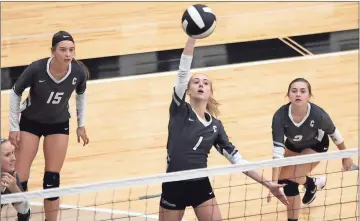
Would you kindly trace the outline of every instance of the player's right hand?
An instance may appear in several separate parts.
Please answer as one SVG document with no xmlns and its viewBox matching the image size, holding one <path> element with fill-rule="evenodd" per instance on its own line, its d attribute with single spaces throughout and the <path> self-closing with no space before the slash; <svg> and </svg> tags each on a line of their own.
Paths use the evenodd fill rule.
<svg viewBox="0 0 360 221">
<path fill-rule="evenodd" d="M 289 201 L 287 199 L 286 195 L 284 194 L 283 187 L 287 185 L 285 184 L 280 184 L 272 182 L 268 189 L 269 189 L 269 191 L 285 205 L 289 205 Z"/>
<path fill-rule="evenodd" d="M 20 131 L 11 131 L 9 134 L 9 140 L 12 145 L 16 148 L 20 147 L 19 146 L 20 136 Z"/>
</svg>

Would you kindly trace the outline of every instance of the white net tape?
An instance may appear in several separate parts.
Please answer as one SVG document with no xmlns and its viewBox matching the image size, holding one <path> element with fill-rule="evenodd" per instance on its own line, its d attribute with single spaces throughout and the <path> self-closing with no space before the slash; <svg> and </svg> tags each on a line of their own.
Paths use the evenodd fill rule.
<svg viewBox="0 0 360 221">
<path fill-rule="evenodd" d="M 52 189 L 10 194 L 1 196 L 1 204 L 6 204 L 28 200 L 39 199 L 61 196 L 74 195 L 84 193 L 96 192 L 114 189 L 118 189 L 132 187 L 155 184 L 160 184 L 164 182 L 178 181 L 196 178 L 240 173 L 253 170 L 260 170 L 262 169 L 309 163 L 321 161 L 325 161 L 358 156 L 359 150 L 355 148 L 346 150 L 298 156 L 284 158 L 280 159 L 262 160 L 239 165 L 233 165 L 213 167 L 208 168 L 168 173 L 125 179 L 94 183 L 83 185 L 77 185 Z"/>
</svg>

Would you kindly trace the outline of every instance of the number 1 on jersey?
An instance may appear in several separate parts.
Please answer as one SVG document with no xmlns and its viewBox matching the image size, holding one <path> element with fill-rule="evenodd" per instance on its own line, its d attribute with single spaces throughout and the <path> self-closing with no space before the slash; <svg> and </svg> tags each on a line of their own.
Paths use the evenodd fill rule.
<svg viewBox="0 0 360 221">
<path fill-rule="evenodd" d="M 54 97 L 54 92 L 51 92 L 49 97 L 47 101 L 48 105 L 50 103 L 55 104 L 59 104 L 62 98 L 62 95 L 64 95 L 64 92 L 56 92 Z"/>
<path fill-rule="evenodd" d="M 193 146 L 193 150 L 197 150 L 197 149 L 200 145 L 203 139 L 203 138 L 201 135 L 198 141 L 194 147 Z"/>
</svg>

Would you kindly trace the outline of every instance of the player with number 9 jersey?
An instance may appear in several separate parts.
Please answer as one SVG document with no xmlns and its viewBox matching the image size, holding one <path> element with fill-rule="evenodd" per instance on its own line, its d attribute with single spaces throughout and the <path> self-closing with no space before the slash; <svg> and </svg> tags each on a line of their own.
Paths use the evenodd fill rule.
<svg viewBox="0 0 360 221">
<path fill-rule="evenodd" d="M 338 129 L 333 122 L 329 115 L 324 109 L 310 101 L 312 94 L 311 84 L 305 78 L 296 78 L 289 84 L 287 94 L 289 102 L 278 109 L 273 116 L 272 123 L 273 153 L 273 158 L 280 158 L 301 155 L 308 155 L 318 153 L 327 152 L 329 147 L 329 136 L 340 151 L 346 149 L 343 138 Z M 310 164 L 302 164 L 280 168 L 273 168 L 273 180 L 283 184 L 288 184 L 284 187 L 284 191 L 289 200 L 288 211 L 287 213 L 289 221 L 297 221 L 300 215 L 299 210 L 293 208 L 300 208 L 301 204 L 299 188 L 299 185 L 303 185 L 306 190 L 302 199 L 302 204 L 310 204 L 316 197 L 316 193 L 318 189 L 323 189 L 326 184 L 326 176 L 310 177 L 309 175 L 320 162 L 314 162 Z M 343 158 L 343 169 L 348 170 L 352 164 L 352 158 Z M 272 198 L 270 193 L 267 200 Z"/>
<path fill-rule="evenodd" d="M 77 137 L 78 142 L 82 139 L 85 146 L 90 141 L 86 133 L 84 120 L 85 108 L 85 95 L 87 78 L 89 73 L 88 70 L 84 64 L 74 59 L 75 51 L 75 45 L 73 37 L 67 32 L 63 31 L 59 31 L 52 37 L 51 57 L 41 59 L 33 62 L 28 66 L 15 83 L 10 94 L 10 127 L 9 140 L 16 147 L 15 154 L 17 159 L 15 167 L 20 179 L 22 187 L 26 191 L 32 163 L 37 153 L 40 139 L 44 135 L 44 145 L 43 143 L 45 163 L 43 182 L 43 189 L 60 187 L 60 171 L 64 162 L 68 145 L 70 127 L 69 120 L 71 117 L 69 105 L 69 100 L 73 92 L 76 92 Z M 56 220 L 59 207 L 59 197 L 44 199 L 45 218 L 49 221 Z M 28 96 L 20 106 L 21 97 L 26 88 L 30 88 Z"/>
</svg>

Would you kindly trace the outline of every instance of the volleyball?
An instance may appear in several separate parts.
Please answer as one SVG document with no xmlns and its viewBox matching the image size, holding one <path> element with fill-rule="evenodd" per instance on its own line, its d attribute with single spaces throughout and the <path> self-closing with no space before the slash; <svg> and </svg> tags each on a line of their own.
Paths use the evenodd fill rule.
<svg viewBox="0 0 360 221">
<path fill-rule="evenodd" d="M 182 27 L 186 34 L 191 37 L 196 39 L 200 39 L 205 38 L 212 34 L 215 29 L 216 25 L 216 17 L 215 15 L 210 8 L 205 5 L 200 4 L 196 4 L 189 7 L 187 9 L 183 14 L 182 19 Z"/>
</svg>

